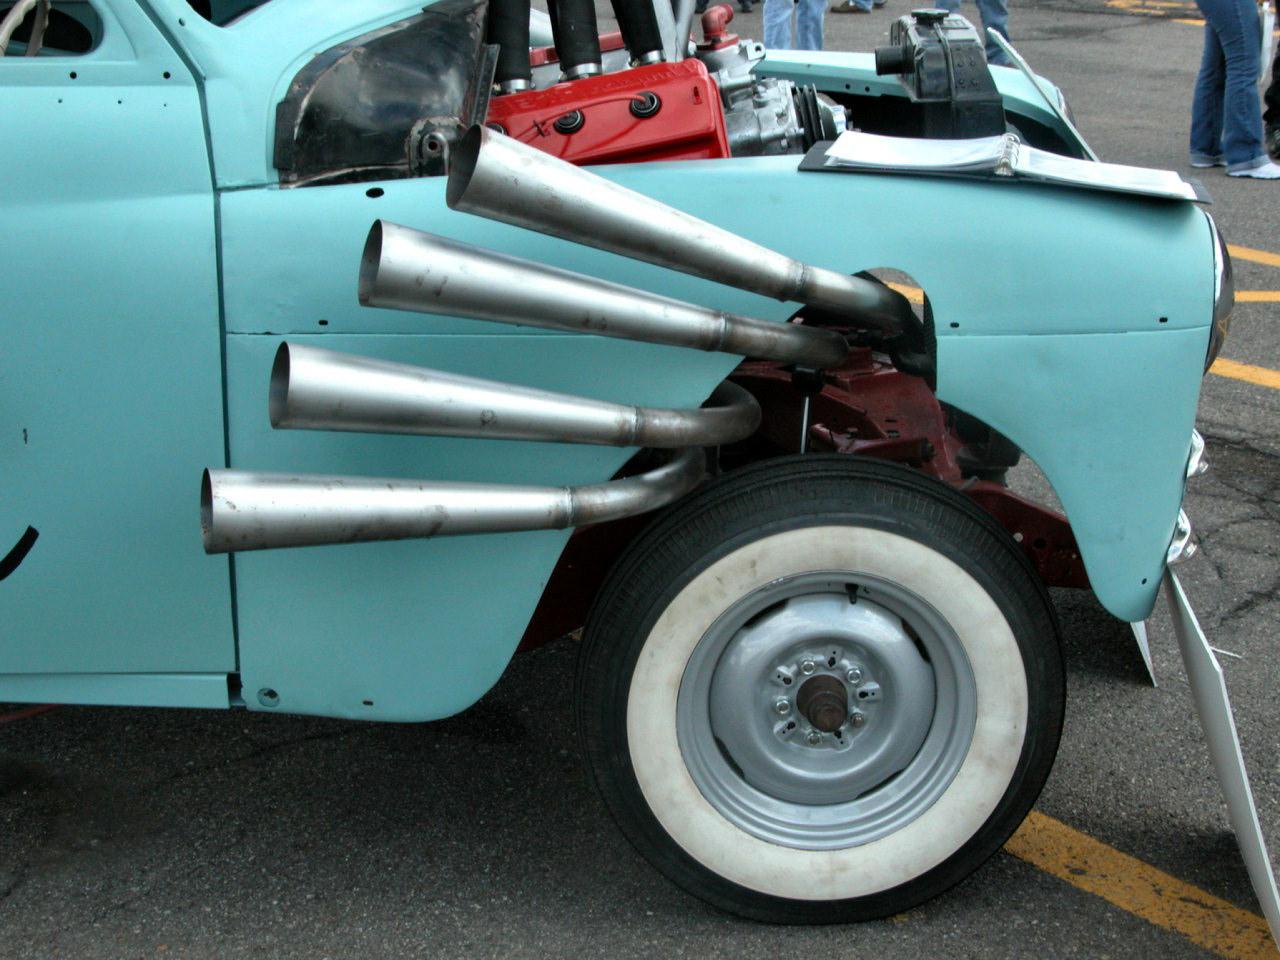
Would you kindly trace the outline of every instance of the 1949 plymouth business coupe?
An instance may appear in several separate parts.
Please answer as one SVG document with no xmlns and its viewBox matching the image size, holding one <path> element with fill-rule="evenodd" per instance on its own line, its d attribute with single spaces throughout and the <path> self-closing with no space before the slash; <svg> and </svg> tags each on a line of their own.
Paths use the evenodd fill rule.
<svg viewBox="0 0 1280 960">
<path fill-rule="evenodd" d="M 1217 665 L 1167 564 L 1189 551 L 1183 487 L 1202 465 L 1194 419 L 1202 375 L 1223 343 L 1233 298 L 1227 249 L 1193 187 L 1175 176 L 1096 162 L 1055 88 L 1024 66 L 987 68 L 979 35 L 964 19 L 928 9 L 902 18 L 875 55 L 770 52 L 729 32 L 730 8 L 711 8 L 693 32 L 692 0 L 616 0 L 620 33 L 600 35 L 591 2 L 555 0 L 550 39 L 531 36 L 529 0 L 195 2 L 180 0 L 24 0 L 0 5 L 0 199 L 6 238 L 0 283 L 0 701 L 231 708 L 405 723 L 465 711 L 493 685 L 516 651 L 585 625 L 576 698 L 584 756 L 613 816 L 642 853 L 672 880 L 723 908 L 766 920 L 823 922 L 885 916 L 940 893 L 983 863 L 1023 820 L 1046 780 L 1060 736 L 1065 684 L 1047 586 L 1088 587 L 1117 618 L 1144 621 L 1165 582 L 1211 750 L 1261 903 L 1274 925 L 1280 916 Z M 1051 480 L 1066 516 L 1010 492 L 1004 475 L 1025 451 Z"/>
</svg>

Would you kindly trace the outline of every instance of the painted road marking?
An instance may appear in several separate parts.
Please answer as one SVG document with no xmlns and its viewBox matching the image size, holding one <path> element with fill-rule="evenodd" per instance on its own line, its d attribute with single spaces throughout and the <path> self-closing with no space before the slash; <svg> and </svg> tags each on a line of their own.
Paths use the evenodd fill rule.
<svg viewBox="0 0 1280 960">
<path fill-rule="evenodd" d="M 1228 250 L 1232 258 L 1240 259 L 1280 268 L 1280 254 L 1237 245 L 1229 244 Z"/>
<path fill-rule="evenodd" d="M 1276 948 L 1263 918 L 1195 887 L 1037 811 L 1032 811 L 1005 847 L 1005 851 L 1026 862 L 1155 925 L 1176 932 L 1198 946 L 1230 959 L 1276 957 Z"/>
<path fill-rule="evenodd" d="M 1238 302 L 1280 302 L 1280 291 L 1272 290 L 1240 290 L 1235 292 L 1235 300 Z"/>
<path fill-rule="evenodd" d="M 1210 368 L 1209 372 L 1220 376 L 1239 380 L 1274 389 L 1280 390 L 1280 371 L 1235 361 L 1219 357 Z"/>
</svg>

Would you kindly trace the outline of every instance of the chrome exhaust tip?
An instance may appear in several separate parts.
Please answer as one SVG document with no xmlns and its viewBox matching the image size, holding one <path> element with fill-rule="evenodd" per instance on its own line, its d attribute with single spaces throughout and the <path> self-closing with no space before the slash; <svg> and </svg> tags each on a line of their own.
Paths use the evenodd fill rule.
<svg viewBox="0 0 1280 960">
<path fill-rule="evenodd" d="M 839 366 L 849 351 L 843 337 L 834 331 L 794 324 L 775 323 L 727 313 L 482 248 L 381 220 L 371 228 L 361 260 L 359 299 L 363 305 L 530 326 L 774 360 L 822 369 Z"/>
<path fill-rule="evenodd" d="M 905 297 L 882 284 L 803 263 L 485 127 L 475 124 L 457 143 L 451 156 L 445 197 L 450 208 L 529 229 L 783 301 L 795 301 L 843 315 L 852 323 L 888 338 L 917 333 L 920 323 Z"/>
<path fill-rule="evenodd" d="M 626 447 L 670 448 L 720 446 L 742 440 L 756 431 L 762 418 L 759 404 L 747 390 L 726 381 L 717 387 L 705 407 L 687 410 L 631 406 L 459 375 L 437 370 L 284 342 L 277 350 L 270 380 L 270 419 L 274 428 L 324 430 L 593 444 Z"/>
<path fill-rule="evenodd" d="M 331 545 L 487 533 L 559 529 L 609 521 L 661 508 L 693 490 L 706 475 L 706 458 L 700 447 L 671 454 L 663 465 L 637 475 L 598 484 L 558 487 L 432 482 L 397 479 L 260 473 L 231 470 L 205 470 L 202 480 L 201 515 L 204 552 L 212 554 L 293 547 Z"/>
</svg>

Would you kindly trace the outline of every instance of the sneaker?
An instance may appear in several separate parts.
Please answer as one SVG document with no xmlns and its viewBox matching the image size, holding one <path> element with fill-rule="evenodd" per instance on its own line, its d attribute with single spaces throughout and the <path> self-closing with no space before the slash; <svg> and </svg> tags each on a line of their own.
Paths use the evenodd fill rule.
<svg viewBox="0 0 1280 960">
<path fill-rule="evenodd" d="M 1280 166 L 1268 160 L 1259 166 L 1235 171 L 1228 171 L 1228 176 L 1235 177 L 1245 177 L 1269 180 L 1280 180 Z"/>
<path fill-rule="evenodd" d="M 1272 158 L 1280 160 L 1280 126 L 1268 126 L 1265 131 L 1264 144 L 1266 150 Z"/>
<path fill-rule="evenodd" d="M 1226 166 L 1225 158 L 1221 155 L 1210 157 L 1195 155 L 1189 160 L 1189 165 L 1194 168 L 1204 169 L 1209 168 Z"/>
<path fill-rule="evenodd" d="M 870 13 L 872 8 L 860 6 L 851 0 L 841 0 L 843 1 L 831 7 L 829 12 L 836 13 L 859 14 L 865 14 Z"/>
</svg>

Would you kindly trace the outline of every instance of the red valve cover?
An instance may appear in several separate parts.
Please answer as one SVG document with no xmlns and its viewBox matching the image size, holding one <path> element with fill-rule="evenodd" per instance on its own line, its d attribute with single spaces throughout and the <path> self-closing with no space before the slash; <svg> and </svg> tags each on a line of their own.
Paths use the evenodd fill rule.
<svg viewBox="0 0 1280 960">
<path fill-rule="evenodd" d="M 576 164 L 606 164 L 659 160 L 724 158 L 730 156 L 723 112 L 717 88 L 700 61 L 692 58 L 673 63 L 660 63 L 584 79 L 556 84 L 546 89 L 505 95 L 491 99 L 487 119 L 513 138 Z M 631 105 L 650 103 L 649 93 L 656 96 L 661 104 L 652 116 L 636 116 Z M 556 121 L 566 117 L 557 130 Z"/>
</svg>

